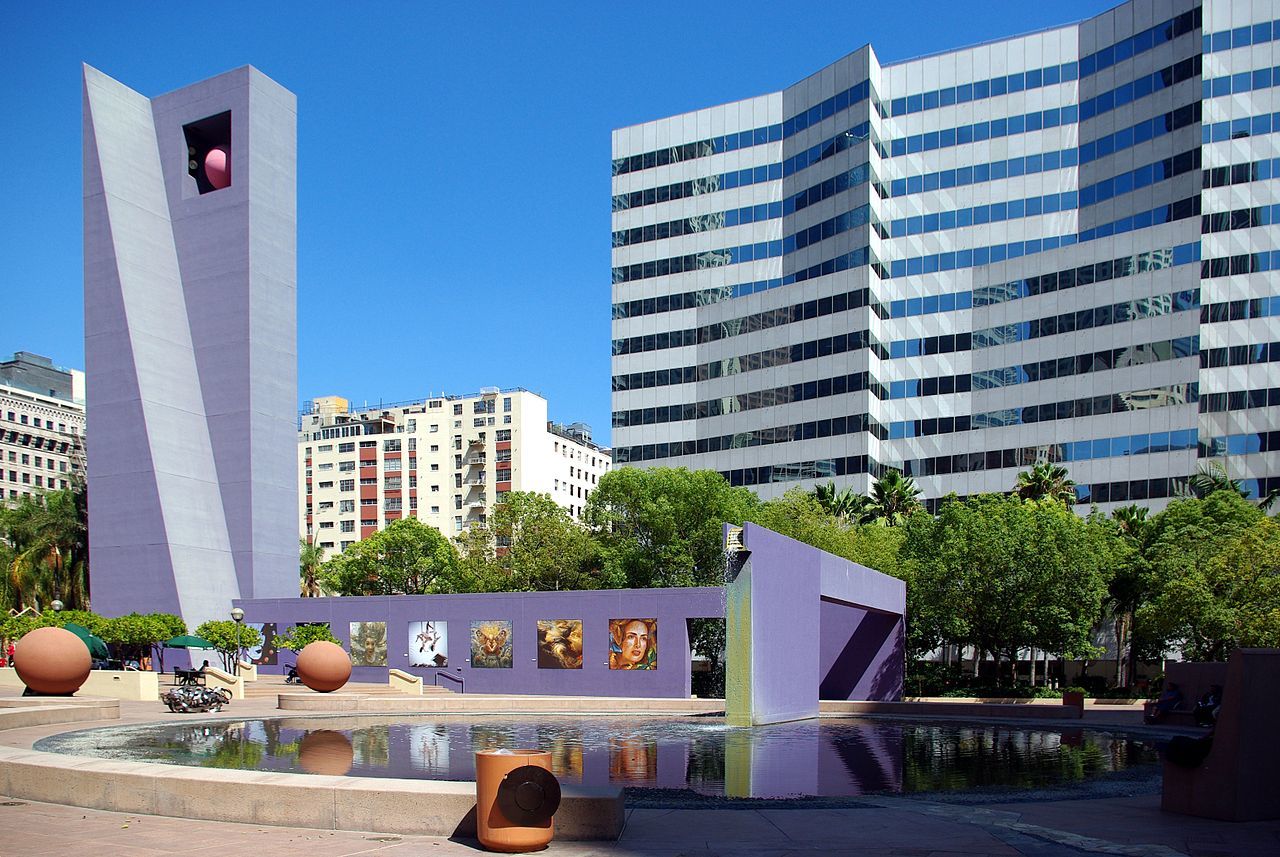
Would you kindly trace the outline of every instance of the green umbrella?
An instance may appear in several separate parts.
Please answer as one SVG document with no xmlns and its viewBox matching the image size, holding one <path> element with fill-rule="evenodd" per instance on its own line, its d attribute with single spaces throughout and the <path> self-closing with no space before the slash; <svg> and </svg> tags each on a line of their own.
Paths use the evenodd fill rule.
<svg viewBox="0 0 1280 857">
<path fill-rule="evenodd" d="M 190 648 L 211 649 L 215 648 L 212 643 L 202 638 L 192 635 L 180 635 L 167 640 L 163 645 L 167 648 Z"/>
<path fill-rule="evenodd" d="M 72 623 L 67 623 L 64 628 L 74 634 L 84 642 L 92 658 L 104 660 L 109 659 L 109 651 L 104 641 L 99 637 L 95 635 L 88 629 L 78 624 Z"/>
</svg>

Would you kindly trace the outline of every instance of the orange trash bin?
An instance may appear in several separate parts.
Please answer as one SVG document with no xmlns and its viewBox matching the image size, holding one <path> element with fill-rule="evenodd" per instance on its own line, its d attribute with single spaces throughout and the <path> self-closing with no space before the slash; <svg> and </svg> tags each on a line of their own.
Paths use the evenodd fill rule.
<svg viewBox="0 0 1280 857">
<path fill-rule="evenodd" d="M 477 836 L 487 850 L 512 853 L 540 850 L 548 845 L 554 834 L 553 816 L 560 803 L 560 789 L 558 781 L 551 772 L 551 753 L 528 749 L 504 750 L 476 751 Z"/>
</svg>

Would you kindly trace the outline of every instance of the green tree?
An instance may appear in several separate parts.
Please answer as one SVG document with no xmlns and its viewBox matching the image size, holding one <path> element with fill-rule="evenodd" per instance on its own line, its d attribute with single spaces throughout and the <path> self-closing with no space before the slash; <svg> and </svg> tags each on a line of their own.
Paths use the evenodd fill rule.
<svg viewBox="0 0 1280 857">
<path fill-rule="evenodd" d="M 877 519 L 889 526 L 900 526 L 918 509 L 922 508 L 919 498 L 921 491 L 915 483 L 912 477 L 904 476 L 900 470 L 888 469 L 872 484 L 871 497 Z"/>
<path fill-rule="evenodd" d="M 277 648 L 289 649 L 296 652 L 300 651 L 312 642 L 320 641 L 329 642 L 341 645 L 340 641 L 332 634 L 328 623 L 301 623 L 295 626 L 290 626 L 284 635 L 275 635 L 274 644 Z"/>
<path fill-rule="evenodd" d="M 1076 503 L 1075 482 L 1070 479 L 1066 468 L 1046 461 L 1039 461 L 1031 468 L 1018 474 L 1014 490 L 1019 497 L 1025 500 L 1038 500 L 1046 498 L 1072 506 Z"/>
<path fill-rule="evenodd" d="M 876 515 L 876 507 L 871 498 L 855 492 L 850 488 L 837 490 L 834 481 L 824 485 L 820 484 L 814 487 L 812 496 L 821 508 L 830 515 L 848 524 L 864 524 L 874 519 Z"/>
<path fill-rule="evenodd" d="M 912 570 L 915 585 L 909 591 L 913 644 L 918 651 L 945 642 L 972 646 L 1012 665 L 1020 649 L 1035 648 L 1072 656 L 1092 654 L 1091 630 L 1098 619 L 1116 557 L 1116 536 L 1111 525 L 1101 520 L 1082 520 L 1056 500 L 1026 501 L 999 495 L 982 495 L 944 504 L 936 520 L 920 514 L 910 519 L 903 553 Z"/>
<path fill-rule="evenodd" d="M 898 552 L 906 534 L 901 529 L 874 525 L 858 525 L 849 523 L 826 509 L 816 495 L 795 487 L 782 496 L 760 504 L 751 512 L 749 520 L 788 537 L 884 573 L 899 577 L 905 576 L 898 561 Z"/>
<path fill-rule="evenodd" d="M 322 582 L 327 589 L 343 596 L 366 595 L 422 594 L 454 591 L 457 558 L 453 547 L 437 530 L 413 518 L 406 518 L 394 522 L 384 529 L 349 547 L 323 565 Z"/>
<path fill-rule="evenodd" d="M 300 593 L 302 597 L 320 597 L 323 593 L 320 581 L 320 570 L 324 560 L 324 548 L 306 539 L 300 539 L 300 557 L 299 561 L 300 577 Z"/>
<path fill-rule="evenodd" d="M 1248 494 L 1240 480 L 1231 477 L 1225 464 L 1219 461 L 1212 461 L 1199 467 L 1197 473 L 1191 476 L 1188 481 L 1188 486 L 1197 498 L 1203 499 L 1219 491 L 1227 491 L 1236 494 L 1242 498 L 1247 498 Z"/>
<path fill-rule="evenodd" d="M 1148 550 L 1150 598 L 1137 610 L 1136 623 L 1156 649 L 1177 646 L 1188 660 L 1225 660 L 1233 648 L 1245 645 L 1280 645 L 1280 638 L 1274 637 L 1275 620 L 1280 617 L 1280 587 L 1277 583 L 1277 561 L 1280 557 L 1280 542 L 1275 522 L 1229 486 L 1202 499 L 1189 498 L 1174 502 L 1153 519 L 1150 545 Z"/>
<path fill-rule="evenodd" d="M 742 524 L 759 503 L 749 489 L 732 487 L 721 475 L 712 471 L 691 471 L 684 468 L 625 468 L 605 473 L 586 505 L 584 516 L 600 547 L 606 582 L 638 588 L 671 586 L 718 585 L 724 581 L 723 523 Z"/>
<path fill-rule="evenodd" d="M 598 588 L 600 583 L 598 550 L 589 533 L 548 495 L 526 492 L 509 492 L 490 512 L 487 523 L 469 528 L 477 537 L 465 541 L 468 551 L 466 569 L 477 572 L 474 581 L 477 591 L 536 591 Z M 478 563 L 489 567 L 477 569 Z"/>
<path fill-rule="evenodd" d="M 170 614 L 139 614 L 135 612 L 123 616 L 104 619 L 95 627 L 89 624 L 89 629 L 115 648 L 116 655 L 122 660 L 142 660 L 158 644 L 174 636 L 175 627 L 172 620 L 177 619 L 178 633 L 185 633 L 185 623 Z"/>
<path fill-rule="evenodd" d="M 196 627 L 195 635 L 209 641 L 220 654 L 224 671 L 234 674 L 236 662 L 243 651 L 260 645 L 263 639 L 261 631 L 253 626 L 231 620 L 209 620 Z"/>
<path fill-rule="evenodd" d="M 1120 542 L 1114 574 L 1109 584 L 1107 604 L 1114 620 L 1116 643 L 1116 660 L 1113 681 L 1116 686 L 1128 686 L 1136 672 L 1136 655 L 1139 649 L 1134 640 L 1135 613 L 1149 595 L 1149 572 L 1145 557 L 1151 526 L 1148 508 L 1134 504 L 1114 509 L 1111 516 Z"/>
<path fill-rule="evenodd" d="M 0 506 L 0 537 L 10 545 L 5 552 L 10 606 L 45 608 L 56 598 L 70 608 L 89 608 L 87 528 L 82 487 L 21 497 L 13 506 Z"/>
</svg>

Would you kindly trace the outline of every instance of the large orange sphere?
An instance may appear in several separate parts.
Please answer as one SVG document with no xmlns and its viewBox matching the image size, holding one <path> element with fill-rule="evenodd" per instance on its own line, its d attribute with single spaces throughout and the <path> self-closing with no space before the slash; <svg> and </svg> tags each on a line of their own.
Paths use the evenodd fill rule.
<svg viewBox="0 0 1280 857">
<path fill-rule="evenodd" d="M 297 655 L 296 669 L 301 680 L 308 687 L 319 692 L 331 692 L 340 688 L 347 682 L 351 674 L 352 666 L 350 657 L 339 645 L 325 641 L 315 641 L 304 647 Z"/>
<path fill-rule="evenodd" d="M 352 743 L 343 733 L 331 730 L 319 730 L 309 733 L 301 739 L 299 746 L 299 763 L 303 769 L 313 774 L 340 776 L 346 775 L 353 766 L 354 754 Z"/>
<path fill-rule="evenodd" d="M 35 629 L 23 636 L 15 645 L 14 666 L 19 677 L 28 688 L 37 693 L 66 695 L 76 692 L 89 676 L 92 664 L 90 654 L 85 643 L 72 632 L 56 627 L 45 627 Z"/>
</svg>

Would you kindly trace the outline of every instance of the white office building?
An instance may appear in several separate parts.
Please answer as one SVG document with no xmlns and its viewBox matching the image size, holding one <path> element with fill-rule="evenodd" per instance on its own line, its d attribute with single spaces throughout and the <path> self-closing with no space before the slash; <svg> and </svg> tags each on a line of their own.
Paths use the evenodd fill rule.
<svg viewBox="0 0 1280 857">
<path fill-rule="evenodd" d="M 1041 459 L 1067 465 L 1083 503 L 1164 505 L 1208 459 L 1219 460 L 1256 495 L 1280 485 L 1280 89 L 1280 7 L 1272 0 L 1135 0 L 1084 22 L 883 66 L 870 44 L 780 92 L 617 130 L 613 136 L 613 446 L 618 466 L 681 465 L 715 470 L 767 497 L 829 479 L 864 491 L 885 467 L 900 468 L 917 479 L 927 499 L 1011 489 L 1018 471 Z"/>
</svg>

